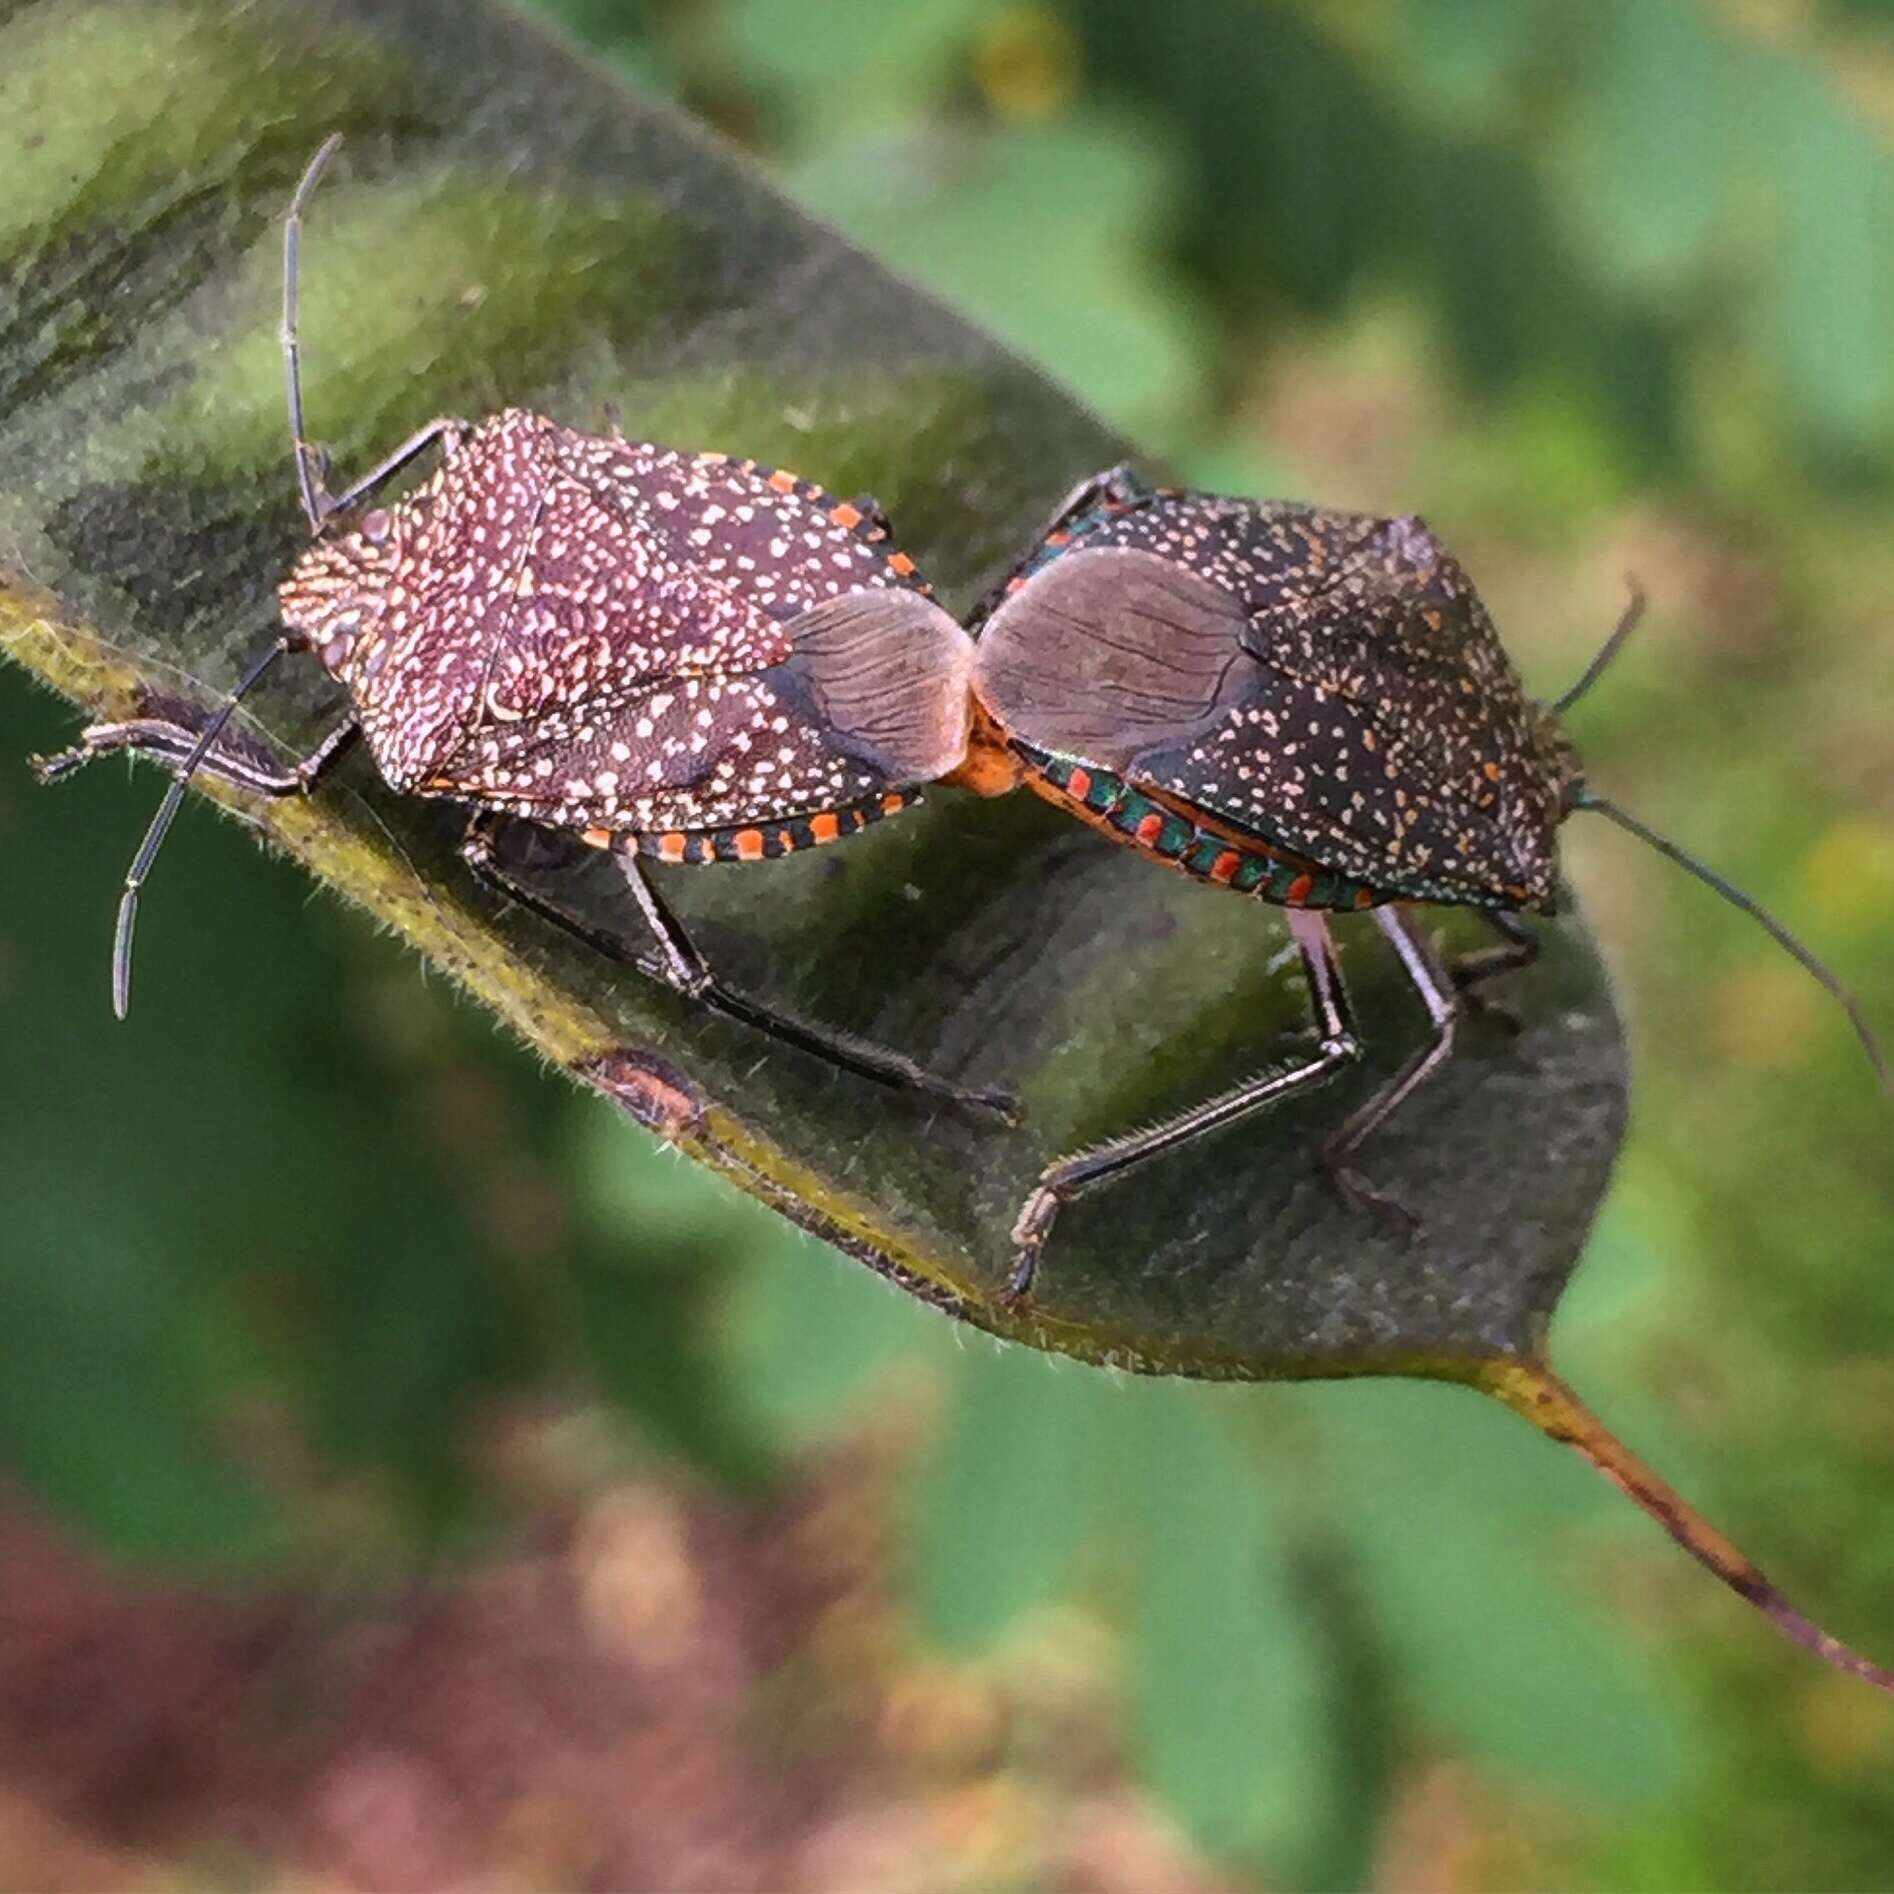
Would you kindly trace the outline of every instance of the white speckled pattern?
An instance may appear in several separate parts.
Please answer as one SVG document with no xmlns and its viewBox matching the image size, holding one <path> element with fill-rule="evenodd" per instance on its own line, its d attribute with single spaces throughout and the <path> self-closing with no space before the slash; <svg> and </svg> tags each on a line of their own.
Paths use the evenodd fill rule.
<svg viewBox="0 0 1894 1894">
<path fill-rule="evenodd" d="M 952 766 L 965 746 L 971 644 L 871 514 L 748 461 L 578 433 L 519 409 L 499 413 L 455 442 L 436 473 L 396 506 L 366 515 L 356 531 L 313 544 L 280 590 L 284 623 L 305 633 L 355 699 L 380 771 L 396 789 L 449 796 L 575 830 L 697 831 L 833 808 L 925 781 Z"/>
<path fill-rule="evenodd" d="M 1530 703 L 1465 572 L 1419 519 L 1384 519 L 1293 504 L 1157 491 L 1091 511 L 1036 548 L 978 636 L 973 688 L 1003 728 L 1040 747 L 1099 766 L 1390 894 L 1501 907 L 1544 906 L 1552 900 L 1566 754 L 1548 715 Z"/>
</svg>

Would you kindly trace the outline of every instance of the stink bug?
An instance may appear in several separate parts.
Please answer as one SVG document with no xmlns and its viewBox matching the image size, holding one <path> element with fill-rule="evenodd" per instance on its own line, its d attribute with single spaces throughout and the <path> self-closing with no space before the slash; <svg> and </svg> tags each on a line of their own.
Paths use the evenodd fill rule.
<svg viewBox="0 0 1894 1894">
<path fill-rule="evenodd" d="M 1009 1294 L 1024 1298 L 1063 1201 L 1158 1154 L 1329 1079 L 1362 1055 L 1326 914 L 1368 909 L 1397 953 L 1431 1020 L 1430 1039 L 1322 1145 L 1322 1160 L 1346 1195 L 1413 1232 L 1412 1218 L 1352 1166 L 1354 1152 L 1450 1057 L 1461 1008 L 1493 974 L 1531 964 L 1537 943 L 1518 916 L 1556 911 L 1556 830 L 1573 809 L 1598 809 L 1749 912 L 1844 1005 L 1886 1089 L 1887 1069 L 1857 1004 L 1829 971 L 1755 902 L 1589 789 L 1559 717 L 1595 680 L 1637 619 L 1639 597 L 1578 684 L 1550 706 L 1529 701 L 1465 572 L 1422 522 L 1144 487 L 1121 467 L 1080 485 L 1012 575 L 975 609 L 975 745 L 961 780 L 995 794 L 1020 781 L 1085 822 L 1194 878 L 1285 906 L 1308 981 L 1319 1041 L 1315 1053 L 1141 1131 L 1049 1165 L 1017 1218 Z M 1501 944 L 1444 969 L 1405 910 L 1428 903 L 1475 907 L 1493 923 Z"/>
<path fill-rule="evenodd" d="M 172 761 L 176 778 L 128 874 L 114 958 L 114 1005 L 125 1012 L 137 894 L 191 776 L 202 768 L 261 795 L 307 794 L 360 737 L 395 790 L 464 803 L 473 813 L 462 851 L 470 867 L 509 896 L 689 997 L 873 1080 L 1010 1117 L 1010 1100 L 939 1081 L 899 1055 L 776 1013 L 722 985 L 650 880 L 645 864 L 756 861 L 841 838 L 912 804 L 918 787 L 954 767 L 967 746 L 971 638 L 937 602 L 873 502 L 840 503 L 792 475 L 736 459 L 582 434 L 516 408 L 477 424 L 437 418 L 342 493 L 327 490 L 325 458 L 304 434 L 296 314 L 300 226 L 309 196 L 339 137 L 317 151 L 293 198 L 286 226 L 283 341 L 295 469 L 313 540 L 278 591 L 284 631 L 202 730 L 152 718 L 88 729 L 78 747 L 40 765 L 50 779 L 107 750 L 132 749 Z M 524 887 L 499 867 L 489 824 L 499 815 L 566 832 L 612 854 L 660 952 L 643 958 Z M 218 739 L 235 705 L 281 655 L 312 651 L 349 695 L 349 709 L 311 754 L 286 770 Z M 431 446 L 441 451 L 438 470 L 396 503 L 369 505 L 378 489 Z"/>
</svg>

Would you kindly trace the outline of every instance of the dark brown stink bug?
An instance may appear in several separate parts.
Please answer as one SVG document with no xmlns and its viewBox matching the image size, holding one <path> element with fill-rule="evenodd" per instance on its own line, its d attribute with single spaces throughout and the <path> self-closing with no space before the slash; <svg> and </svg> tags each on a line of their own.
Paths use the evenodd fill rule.
<svg viewBox="0 0 1894 1894">
<path fill-rule="evenodd" d="M 1462 1003 L 1496 973 L 1529 965 L 1538 948 L 1519 915 L 1555 911 L 1557 827 L 1573 809 L 1598 809 L 1747 910 L 1844 1005 L 1886 1089 L 1886 1065 L 1857 1005 L 1833 975 L 1755 902 L 1589 789 L 1559 717 L 1597 678 L 1637 618 L 1639 598 L 1577 684 L 1549 707 L 1529 701 L 1465 572 L 1422 522 L 1144 487 L 1122 467 L 1078 487 L 1013 574 L 974 612 L 976 728 L 965 779 L 993 794 L 1019 781 L 1108 835 L 1200 880 L 1283 905 L 1306 972 L 1318 1034 L 1317 1051 L 1155 1126 L 1051 1164 L 1018 1216 L 1010 1294 L 1025 1297 L 1061 1202 L 1160 1153 L 1329 1079 L 1362 1054 L 1326 914 L 1370 909 L 1419 994 L 1433 1027 L 1426 1043 L 1327 1139 L 1320 1155 L 1344 1193 L 1411 1230 L 1411 1218 L 1353 1167 L 1353 1154 L 1450 1056 Z M 1501 943 L 1443 969 L 1405 910 L 1425 902 L 1475 907 L 1493 924 Z"/>
<path fill-rule="evenodd" d="M 79 746 L 41 765 L 50 779 L 107 750 L 133 749 L 171 760 L 177 776 L 128 874 L 114 961 L 114 1005 L 125 1012 L 137 894 L 190 777 L 201 768 L 263 795 L 307 794 L 359 736 L 394 789 L 466 804 L 473 813 L 462 852 L 471 867 L 509 896 L 684 994 L 868 1078 L 1008 1117 L 1011 1101 L 937 1080 L 900 1055 L 782 1015 L 723 986 L 647 876 L 647 863 L 754 862 L 842 838 L 904 808 L 965 755 L 972 640 L 938 604 L 873 502 L 840 503 L 792 475 L 739 459 L 582 434 L 517 408 L 477 424 L 438 418 L 340 495 L 326 490 L 324 457 L 304 436 L 295 318 L 299 228 L 306 201 L 338 138 L 314 157 L 293 200 L 286 229 L 284 341 L 295 468 L 314 541 L 279 589 L 284 632 L 202 730 L 150 719 L 87 729 Z M 489 827 L 498 815 L 569 833 L 613 855 L 659 949 L 648 958 L 578 921 L 500 870 Z M 346 714 L 309 756 L 285 770 L 218 738 L 237 700 L 288 651 L 313 651 L 351 698 Z M 355 511 L 428 446 L 441 450 L 438 470 L 398 502 Z"/>
</svg>

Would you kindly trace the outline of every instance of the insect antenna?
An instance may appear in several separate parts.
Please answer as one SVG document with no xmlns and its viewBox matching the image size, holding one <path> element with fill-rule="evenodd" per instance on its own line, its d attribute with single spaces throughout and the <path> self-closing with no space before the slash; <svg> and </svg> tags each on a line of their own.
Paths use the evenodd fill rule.
<svg viewBox="0 0 1894 1894">
<path fill-rule="evenodd" d="M 344 140 L 338 131 L 323 141 L 309 162 L 293 196 L 285 224 L 282 320 L 279 333 L 285 364 L 288 413 L 301 500 L 312 532 L 319 535 L 332 508 L 324 483 L 324 455 L 306 438 L 302 398 L 298 322 L 300 236 L 302 219 L 309 197 L 331 158 Z"/>
<path fill-rule="evenodd" d="M 140 893 L 192 780 L 242 700 L 283 655 L 306 647 L 301 636 L 285 633 L 255 659 L 219 710 L 210 718 L 183 761 L 174 768 L 173 781 L 155 813 L 127 873 L 116 921 L 112 974 L 113 1009 L 120 1020 L 128 1015 L 132 950 Z M 326 456 L 306 438 L 301 384 L 298 321 L 301 223 L 310 195 L 344 137 L 335 132 L 321 143 L 306 167 L 294 192 L 285 225 L 282 316 L 279 334 L 285 365 L 288 415 L 301 502 L 313 534 L 320 535 L 335 506 L 325 489 Z"/>
<path fill-rule="evenodd" d="M 1767 908 L 1667 838 L 1611 802 L 1581 784 L 1571 793 L 1570 807 L 1596 811 L 1679 866 L 1756 920 L 1844 1009 L 1886 1095 L 1894 1099 L 1894 1088 L 1884 1053 L 1853 992 Z M 1581 688 L 1602 665 L 1597 660 L 1581 683 Z M 1606 647 L 1606 656 L 1622 635 L 1622 627 Z"/>
<path fill-rule="evenodd" d="M 1561 716 L 1586 694 L 1615 659 L 1642 617 L 1647 603 L 1646 595 L 1635 577 L 1627 577 L 1630 594 L 1626 607 L 1613 631 L 1574 684 L 1552 703 L 1553 713 Z"/>
<path fill-rule="evenodd" d="M 132 948 L 140 891 L 182 803 L 187 788 L 244 696 L 284 654 L 303 647 L 299 637 L 286 634 L 278 639 L 252 663 L 221 708 L 209 720 L 184 760 L 173 771 L 174 779 L 154 815 L 127 873 L 117 915 L 112 972 L 112 998 L 115 1015 L 122 1021 L 128 1014 Z"/>
</svg>

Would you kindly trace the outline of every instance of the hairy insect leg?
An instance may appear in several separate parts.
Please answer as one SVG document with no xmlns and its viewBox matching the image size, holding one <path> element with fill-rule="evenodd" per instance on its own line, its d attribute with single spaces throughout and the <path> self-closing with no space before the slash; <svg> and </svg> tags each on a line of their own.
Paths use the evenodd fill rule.
<svg viewBox="0 0 1894 1894">
<path fill-rule="evenodd" d="M 871 494 L 855 495 L 850 503 L 863 517 L 863 526 L 871 538 L 886 538 L 892 536 L 893 526 L 889 515 L 878 499 Z"/>
<path fill-rule="evenodd" d="M 1129 463 L 1120 463 L 1087 477 L 1076 485 L 1055 508 L 1035 539 L 1035 544 L 1068 526 L 1103 503 L 1112 501 L 1127 502 L 1147 492 Z"/>
<path fill-rule="evenodd" d="M 41 782 L 59 781 L 96 755 L 112 749 L 150 750 L 171 763 L 171 782 L 149 824 L 123 884 L 115 935 L 112 988 L 114 1011 L 122 1020 L 128 1012 L 132 947 L 141 890 L 196 774 L 208 765 L 240 703 L 284 655 L 303 647 L 297 634 L 286 632 L 250 662 L 222 706 L 194 728 L 165 719 L 142 719 L 123 724 L 94 726 L 73 749 L 35 763 Z M 357 728 L 353 712 L 324 738 L 312 754 L 287 775 L 253 755 L 214 772 L 264 794 L 305 794 L 346 749 Z"/>
<path fill-rule="evenodd" d="M 77 744 L 55 755 L 30 759 L 42 784 L 59 782 L 99 756 L 118 751 L 170 764 L 173 780 L 150 823 L 123 885 L 114 943 L 112 982 L 114 1011 L 122 1020 L 128 1011 L 132 944 L 141 891 L 191 780 L 203 772 L 250 793 L 271 798 L 307 795 L 347 752 L 361 732 L 353 713 L 334 726 L 308 755 L 284 770 L 261 747 L 247 754 L 233 747 L 220 747 L 223 729 L 236 702 L 234 698 L 198 728 L 156 717 L 88 727 Z"/>
<path fill-rule="evenodd" d="M 460 857 L 473 874 L 493 892 L 536 915 L 605 956 L 628 965 L 653 978 L 663 978 L 655 960 L 638 955 L 618 936 L 592 926 L 533 890 L 500 864 L 494 847 L 493 817 L 478 815 L 473 818 L 459 845 Z"/>
<path fill-rule="evenodd" d="M 308 754 L 287 768 L 276 765 L 261 748 L 247 754 L 233 743 L 213 748 L 197 763 L 197 771 L 259 796 L 275 798 L 308 794 L 347 754 L 361 734 L 360 722 L 350 714 L 328 731 Z M 164 718 L 139 718 L 117 723 L 88 726 L 74 746 L 52 755 L 32 758 L 32 767 L 42 784 L 63 780 L 100 756 L 121 751 L 179 767 L 189 762 L 202 731 Z"/>
<path fill-rule="evenodd" d="M 1018 1122 L 1019 1106 L 1009 1094 L 993 1089 L 966 1089 L 939 1079 L 904 1056 L 849 1035 L 814 1026 L 781 1013 L 732 990 L 722 982 L 653 885 L 637 857 L 617 857 L 646 922 L 663 947 L 667 982 L 687 997 L 877 1083 L 938 1097 L 960 1108 L 991 1116 L 1010 1124 Z"/>
<path fill-rule="evenodd" d="M 352 508 L 393 477 L 434 442 L 441 441 L 449 458 L 463 436 L 471 431 L 471 424 L 459 417 L 440 416 L 418 429 L 374 467 L 339 495 L 328 495 L 322 488 L 319 475 L 316 484 L 317 501 L 323 520 Z M 299 443 L 300 452 L 316 452 L 310 443 Z"/>
<path fill-rule="evenodd" d="M 1049 536 L 1062 530 L 1100 504 L 1114 499 L 1128 502 L 1146 491 L 1128 462 L 1119 464 L 1083 479 L 1061 500 L 1031 541 L 1031 549 L 1037 550 Z M 985 594 L 975 606 L 967 621 L 974 629 L 984 624 L 1006 598 L 1011 581 L 1010 574 Z"/>
<path fill-rule="evenodd" d="M 841 1032 L 819 1028 L 771 1009 L 725 986 L 652 885 L 636 856 L 615 856 L 660 953 L 656 956 L 639 955 L 617 936 L 590 925 L 528 887 L 496 860 L 489 822 L 476 817 L 460 849 L 471 871 L 494 889 L 605 956 L 632 967 L 687 998 L 875 1083 L 940 1099 L 954 1107 L 1014 1124 L 1019 1118 L 1018 1103 L 1003 1091 L 966 1089 L 937 1078 L 904 1056 Z"/>
<path fill-rule="evenodd" d="M 1073 1197 L 1144 1162 L 1327 1081 L 1362 1055 L 1348 997 L 1326 921 L 1317 912 L 1290 910 L 1288 920 L 1306 974 L 1319 1044 L 1315 1054 L 1299 1063 L 1261 1073 L 1230 1090 L 1158 1124 L 1060 1159 L 1046 1168 L 1021 1209 L 1013 1230 L 1014 1262 L 1003 1293 L 1007 1302 L 1021 1303 L 1030 1297 L 1043 1250 L 1061 1206 Z"/>
<path fill-rule="evenodd" d="M 1348 1163 L 1349 1157 L 1452 1057 L 1459 1007 L 1451 981 L 1438 965 L 1429 947 L 1397 907 L 1374 909 L 1375 920 L 1394 947 L 1410 980 L 1428 1010 L 1433 1032 L 1429 1042 L 1409 1058 L 1397 1072 L 1322 1145 L 1322 1162 L 1343 1194 L 1358 1207 L 1370 1209 L 1411 1236 L 1419 1235 L 1419 1220 L 1394 1198 L 1376 1187 Z"/>
<path fill-rule="evenodd" d="M 1448 972 L 1461 1002 L 1471 1010 L 1498 1021 L 1516 1034 L 1523 1024 L 1509 1005 L 1484 990 L 1497 977 L 1532 966 L 1542 951 L 1537 933 L 1515 914 L 1501 910 L 1482 910 L 1482 918 L 1501 939 L 1498 945 L 1462 954 L 1451 962 Z"/>
</svg>

